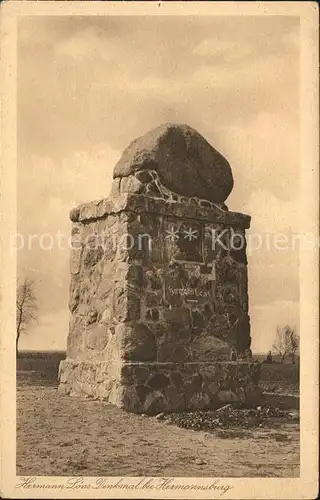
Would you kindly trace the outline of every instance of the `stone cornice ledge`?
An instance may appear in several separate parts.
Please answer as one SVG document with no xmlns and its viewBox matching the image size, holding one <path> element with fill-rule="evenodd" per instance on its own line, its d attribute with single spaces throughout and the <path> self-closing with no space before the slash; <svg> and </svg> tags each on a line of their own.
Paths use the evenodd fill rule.
<svg viewBox="0 0 320 500">
<path fill-rule="evenodd" d="M 235 227 L 241 229 L 249 229 L 251 218 L 249 215 L 225 210 L 216 206 L 205 207 L 197 204 L 187 204 L 164 199 L 128 193 L 125 193 L 119 196 L 106 198 L 83 204 L 75 208 L 70 211 L 70 218 L 72 222 L 76 222 L 87 223 L 106 218 L 110 215 L 117 214 L 124 211 L 133 212 L 137 214 L 149 213 L 153 213 L 157 215 L 164 215 L 182 218 L 201 220 L 205 222 L 215 222 Z"/>
</svg>

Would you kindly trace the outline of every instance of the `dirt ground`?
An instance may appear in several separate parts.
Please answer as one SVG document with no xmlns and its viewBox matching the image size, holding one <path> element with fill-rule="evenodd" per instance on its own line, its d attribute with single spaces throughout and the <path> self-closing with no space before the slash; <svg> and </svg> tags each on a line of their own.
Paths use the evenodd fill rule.
<svg viewBox="0 0 320 500">
<path fill-rule="evenodd" d="M 22 373 L 17 390 L 17 475 L 42 475 L 121 476 L 142 476 L 263 477 L 299 477 L 299 424 L 295 422 L 283 424 L 274 422 L 273 427 L 246 430 L 218 430 L 212 433 L 183 429 L 152 418 L 126 413 L 103 402 L 60 395 L 55 385 L 30 384 L 21 382 L 24 378 Z"/>
</svg>

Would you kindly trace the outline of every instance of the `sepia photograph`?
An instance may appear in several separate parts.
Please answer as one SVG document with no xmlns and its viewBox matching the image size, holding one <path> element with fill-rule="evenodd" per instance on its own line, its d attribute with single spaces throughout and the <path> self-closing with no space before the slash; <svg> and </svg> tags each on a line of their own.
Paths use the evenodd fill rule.
<svg viewBox="0 0 320 500">
<path fill-rule="evenodd" d="M 302 117 L 305 102 L 303 32 L 306 23 L 300 1 L 292 14 L 236 8 L 205 15 L 205 9 L 171 10 L 162 4 L 125 10 L 113 5 L 115 10 L 90 12 L 89 5 L 50 12 L 28 10 L 16 16 L 15 81 L 15 206 L 7 253 L 13 268 L 11 333 L 4 335 L 11 357 L 15 442 L 13 498 L 49 496 L 50 487 L 82 497 L 91 489 L 108 498 L 125 495 L 194 498 L 247 498 L 231 479 L 291 479 L 291 498 L 295 498 L 292 485 L 302 477 L 302 452 L 315 462 L 316 433 L 309 449 L 303 445 L 301 413 L 314 394 L 309 430 L 316 428 L 318 373 L 317 329 L 318 300 L 316 282 L 318 262 L 317 193 L 318 171 L 312 155 L 300 153 L 317 142 L 306 139 L 306 123 Z M 262 498 L 284 498 L 279 482 L 269 494 L 266 481 Z M 6 294 L 6 269 L 1 276 L 1 300 Z M 315 13 L 307 2 L 313 25 L 315 33 Z"/>
</svg>

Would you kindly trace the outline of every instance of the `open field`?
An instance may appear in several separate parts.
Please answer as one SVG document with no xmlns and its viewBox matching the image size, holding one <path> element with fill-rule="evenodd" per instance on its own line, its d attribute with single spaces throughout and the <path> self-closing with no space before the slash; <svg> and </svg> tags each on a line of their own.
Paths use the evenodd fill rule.
<svg viewBox="0 0 320 500">
<path fill-rule="evenodd" d="M 106 403 L 84 398 L 73 398 L 57 394 L 57 373 L 59 361 L 65 357 L 65 353 L 39 354 L 22 353 L 17 362 L 17 475 L 23 475 L 152 476 L 277 477 L 297 477 L 299 473 L 299 424 L 297 419 L 281 421 L 274 419 L 261 427 L 218 429 L 208 432 L 192 430 L 178 427 L 156 419 L 126 413 Z M 288 371 L 282 386 L 298 391 L 298 386 L 293 384 L 292 373 Z M 275 373 L 273 383 L 278 384 L 276 377 L 281 370 L 270 365 L 266 377 L 273 378 L 270 374 Z"/>
<path fill-rule="evenodd" d="M 65 351 L 38 351 L 21 351 L 17 359 L 17 382 L 20 382 L 24 384 L 46 386 L 56 386 L 57 384 L 59 365 L 60 361 L 66 358 L 66 354 Z"/>
</svg>

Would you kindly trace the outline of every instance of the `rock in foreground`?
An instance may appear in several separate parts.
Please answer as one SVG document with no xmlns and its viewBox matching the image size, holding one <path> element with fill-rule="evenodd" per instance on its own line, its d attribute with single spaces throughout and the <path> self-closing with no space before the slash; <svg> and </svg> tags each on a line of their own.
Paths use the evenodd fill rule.
<svg viewBox="0 0 320 500">
<path fill-rule="evenodd" d="M 223 412 L 216 410 L 188 412 L 175 413 L 171 414 L 166 417 L 170 423 L 182 428 L 198 431 L 205 431 L 209 432 L 221 428 L 241 428 L 245 429 L 259 427 L 268 427 L 272 421 L 276 420 L 279 422 L 295 422 L 299 421 L 299 413 L 291 413 L 283 411 L 278 408 L 268 407 L 260 407 L 249 409 L 232 408 L 230 404 Z"/>
</svg>

